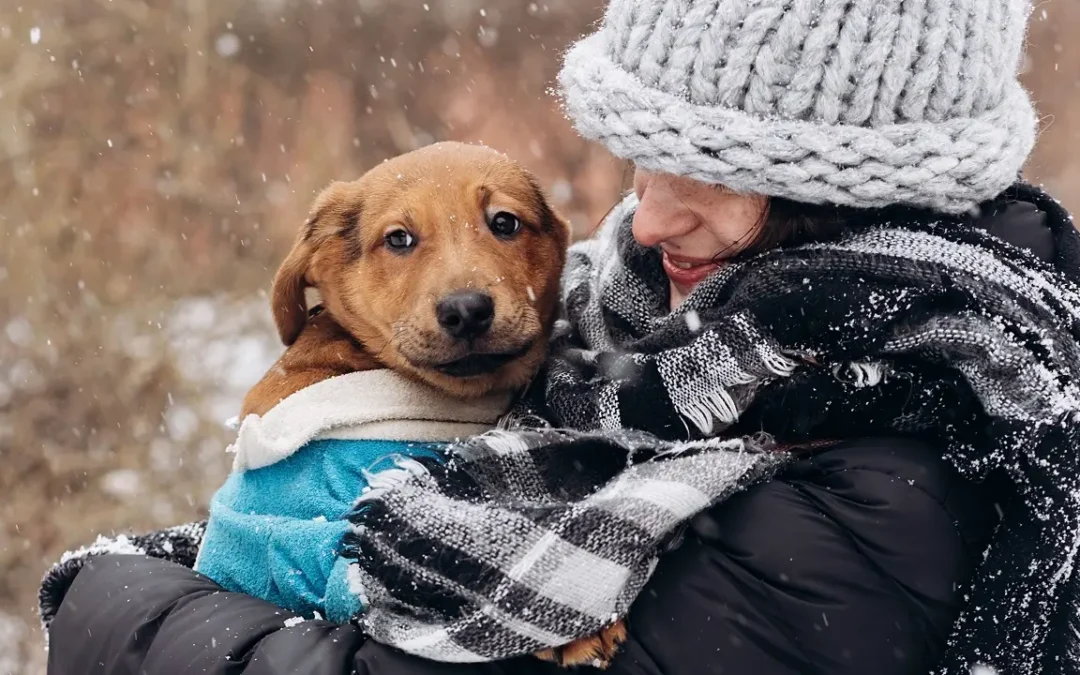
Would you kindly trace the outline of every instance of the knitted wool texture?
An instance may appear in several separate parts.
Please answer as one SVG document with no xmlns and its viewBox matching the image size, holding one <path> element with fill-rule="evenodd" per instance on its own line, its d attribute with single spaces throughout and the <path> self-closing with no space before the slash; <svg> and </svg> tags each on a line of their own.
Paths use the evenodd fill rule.
<svg viewBox="0 0 1080 675">
<path fill-rule="evenodd" d="M 677 174 L 743 191 L 807 202 L 866 207 L 906 204 L 957 214 L 993 197 L 1014 182 L 1035 141 L 1037 120 L 1027 93 L 1017 80 L 1030 4 L 1025 0 L 611 0 L 599 31 L 581 40 L 568 51 L 559 80 L 568 115 L 581 135 L 604 143 L 611 152 L 649 170 Z"/>
</svg>

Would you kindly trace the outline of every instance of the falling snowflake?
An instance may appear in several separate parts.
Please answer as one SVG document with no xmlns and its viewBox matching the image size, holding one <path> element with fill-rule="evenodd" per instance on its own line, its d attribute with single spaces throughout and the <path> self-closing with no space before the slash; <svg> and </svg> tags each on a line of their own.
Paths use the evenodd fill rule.
<svg viewBox="0 0 1080 675">
<path fill-rule="evenodd" d="M 229 32 L 219 35 L 215 42 L 215 50 L 221 56 L 227 58 L 234 56 L 241 50 L 241 39 L 234 33 Z"/>
</svg>

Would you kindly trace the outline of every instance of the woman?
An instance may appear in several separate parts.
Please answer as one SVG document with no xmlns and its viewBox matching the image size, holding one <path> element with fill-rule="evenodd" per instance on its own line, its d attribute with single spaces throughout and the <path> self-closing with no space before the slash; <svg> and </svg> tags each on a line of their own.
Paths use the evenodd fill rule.
<svg viewBox="0 0 1080 675">
<path fill-rule="evenodd" d="M 564 286 L 567 316 L 541 388 L 548 417 L 590 434 L 518 430 L 508 437 L 532 454 L 516 469 L 541 484 L 529 505 L 483 499 L 514 474 L 494 464 L 493 440 L 466 443 L 463 463 L 502 471 L 447 474 L 435 489 L 421 477 L 366 500 L 351 555 L 378 612 L 364 627 L 380 641 L 365 640 L 357 627 L 300 621 L 257 599 L 229 594 L 166 557 L 188 564 L 199 539 L 197 528 L 101 545 L 95 557 L 75 556 L 45 579 L 42 614 L 50 621 L 50 673 L 281 673 L 395 675 L 554 673 L 560 669 L 505 646 L 569 606 L 615 596 L 616 618 L 626 614 L 629 636 L 608 668 L 613 673 L 664 675 L 711 673 L 965 673 L 982 664 L 1005 672 L 1076 672 L 1071 627 L 1080 590 L 1072 571 L 1080 513 L 1075 503 L 1080 411 L 1073 374 L 1080 371 L 1080 240 L 1060 206 L 1035 188 L 1013 183 L 1034 142 L 1035 114 L 1015 78 L 1029 6 L 1020 0 L 915 3 L 873 0 L 759 1 L 612 0 L 600 31 L 572 48 L 560 78 L 570 116 L 582 133 L 636 164 L 635 191 L 609 215 L 597 237 L 574 247 Z M 523 579 L 463 543 L 449 555 L 429 555 L 439 537 L 417 538 L 419 518 L 430 517 L 448 541 L 462 530 L 532 553 L 503 523 L 526 517 L 590 562 L 567 572 L 572 555 L 544 550 L 556 562 L 515 607 L 488 582 Z M 379 642 L 424 654 L 487 662 L 456 664 L 420 659 Z M 463 620 L 482 627 L 464 648 Z M 424 645 L 401 636 L 411 628 L 426 629 Z M 402 515 L 419 502 L 435 505 L 421 516 Z M 619 426 L 649 433 L 626 436 L 606 431 Z"/>
</svg>

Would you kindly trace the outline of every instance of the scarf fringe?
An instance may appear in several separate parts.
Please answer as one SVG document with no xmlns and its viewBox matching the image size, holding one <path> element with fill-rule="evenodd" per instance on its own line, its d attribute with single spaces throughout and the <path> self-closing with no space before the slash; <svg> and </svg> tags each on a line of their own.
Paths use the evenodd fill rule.
<svg viewBox="0 0 1080 675">
<path fill-rule="evenodd" d="M 762 354 L 761 361 L 771 374 L 781 377 L 790 377 L 801 364 L 799 362 L 784 355 L 778 352 L 768 351 Z"/>
<path fill-rule="evenodd" d="M 734 399 L 726 389 L 718 389 L 706 395 L 700 400 L 683 408 L 680 412 L 684 417 L 698 428 L 701 433 L 708 434 L 712 432 L 716 422 L 726 426 L 734 423 L 739 418 L 739 411 Z"/>
<path fill-rule="evenodd" d="M 395 491 L 410 483 L 431 478 L 426 467 L 416 460 L 400 455 L 396 455 L 391 458 L 395 468 L 376 471 L 363 470 L 361 473 L 367 483 L 360 497 L 356 500 L 354 508 L 361 507 L 363 503 L 377 500 L 387 493 Z"/>
<path fill-rule="evenodd" d="M 709 434 L 715 431 L 718 423 L 722 428 L 736 423 L 742 413 L 732 393 L 725 386 L 719 386 L 697 400 L 685 403 L 677 411 L 703 434 Z M 783 378 L 790 377 L 801 364 L 777 352 L 769 350 L 760 350 L 761 363 L 771 375 Z M 761 378 L 747 372 L 742 372 L 729 384 L 745 386 L 760 382 Z M 869 363 L 859 371 L 865 380 L 869 380 L 872 374 L 877 372 Z"/>
</svg>

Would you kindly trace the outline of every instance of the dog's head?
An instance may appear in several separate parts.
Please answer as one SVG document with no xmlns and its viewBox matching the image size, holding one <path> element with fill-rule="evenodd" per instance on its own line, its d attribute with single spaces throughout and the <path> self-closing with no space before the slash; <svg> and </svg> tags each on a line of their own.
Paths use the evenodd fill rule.
<svg viewBox="0 0 1080 675">
<path fill-rule="evenodd" d="M 316 198 L 310 217 L 273 282 L 274 317 L 283 342 L 290 346 L 304 326 L 307 316 L 305 288 L 315 286 L 333 318 L 384 365 L 411 374 L 456 396 L 472 396 L 524 386 L 540 365 L 557 308 L 559 280 L 569 240 L 569 225 L 551 208 L 533 175 L 504 155 L 486 147 L 457 143 L 438 143 L 384 162 L 356 181 L 333 183 Z"/>
</svg>

